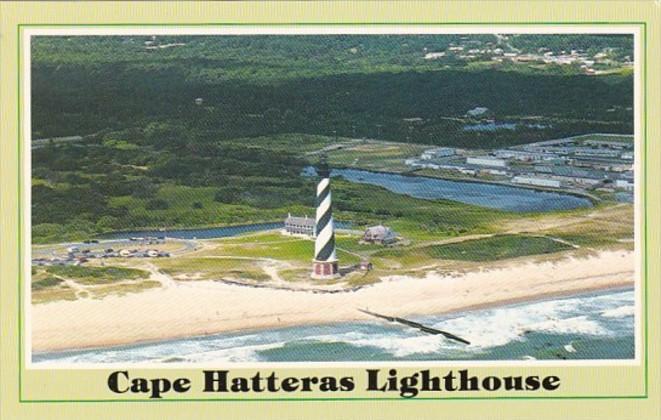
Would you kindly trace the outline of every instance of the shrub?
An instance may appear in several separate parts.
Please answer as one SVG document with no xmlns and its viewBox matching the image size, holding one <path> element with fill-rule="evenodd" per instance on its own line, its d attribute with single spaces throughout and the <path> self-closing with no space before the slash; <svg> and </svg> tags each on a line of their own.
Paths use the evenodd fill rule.
<svg viewBox="0 0 661 420">
<path fill-rule="evenodd" d="M 157 199 L 153 199 L 148 201 L 145 207 L 148 210 L 164 210 L 169 208 L 169 204 L 166 200 L 158 198 Z"/>
</svg>

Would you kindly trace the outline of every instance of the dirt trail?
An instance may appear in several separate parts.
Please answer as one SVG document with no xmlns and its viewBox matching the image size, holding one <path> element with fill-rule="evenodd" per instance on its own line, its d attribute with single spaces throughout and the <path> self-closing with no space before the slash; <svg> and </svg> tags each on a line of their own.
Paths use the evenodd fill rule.
<svg viewBox="0 0 661 420">
<path fill-rule="evenodd" d="M 151 275 L 151 279 L 159 281 L 164 288 L 178 287 L 179 285 L 174 279 L 166 274 L 160 271 L 155 265 L 151 263 L 147 263 L 144 268 L 145 268 L 149 271 Z"/>
</svg>

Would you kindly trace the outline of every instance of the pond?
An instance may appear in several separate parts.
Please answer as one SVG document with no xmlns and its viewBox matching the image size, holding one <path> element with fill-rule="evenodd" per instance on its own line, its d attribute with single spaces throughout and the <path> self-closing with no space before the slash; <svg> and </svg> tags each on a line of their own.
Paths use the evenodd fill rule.
<svg viewBox="0 0 661 420">
<path fill-rule="evenodd" d="M 578 208 L 591 207 L 592 203 L 589 199 L 567 194 L 481 182 L 453 181 L 421 176 L 412 176 L 353 169 L 332 169 L 332 176 L 340 176 L 348 181 L 381 186 L 393 192 L 423 199 L 444 199 L 496 209 L 517 212 L 545 212 Z M 309 168 L 305 174 L 311 174 Z"/>
</svg>

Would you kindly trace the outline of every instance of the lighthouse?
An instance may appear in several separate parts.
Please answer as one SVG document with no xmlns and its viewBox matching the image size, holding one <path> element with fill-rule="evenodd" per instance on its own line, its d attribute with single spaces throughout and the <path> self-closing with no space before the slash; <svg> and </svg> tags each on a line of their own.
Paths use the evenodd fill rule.
<svg viewBox="0 0 661 420">
<path fill-rule="evenodd" d="M 318 169 L 318 173 L 320 180 L 317 186 L 316 195 L 315 241 L 315 251 L 313 263 L 312 278 L 319 279 L 330 279 L 338 276 L 338 260 L 336 255 L 334 231 L 334 224 L 332 214 L 332 201 L 330 183 L 330 170 L 324 157 L 322 157 Z"/>
</svg>

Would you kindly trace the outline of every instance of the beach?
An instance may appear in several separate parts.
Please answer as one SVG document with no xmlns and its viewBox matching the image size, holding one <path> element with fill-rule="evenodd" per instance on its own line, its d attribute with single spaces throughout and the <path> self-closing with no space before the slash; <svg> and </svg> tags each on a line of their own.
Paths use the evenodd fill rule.
<svg viewBox="0 0 661 420">
<path fill-rule="evenodd" d="M 254 288 L 211 281 L 167 282 L 164 287 L 122 296 L 108 296 L 102 299 L 82 299 L 32 305 L 29 320 L 32 332 L 32 352 L 42 352 L 101 347 L 157 341 L 227 332 L 259 330 L 370 319 L 357 308 L 398 316 L 442 314 L 530 301 L 555 296 L 567 296 L 584 292 L 634 286 L 634 254 L 630 251 L 603 251 L 586 256 L 540 261 L 529 259 L 516 259 L 472 272 L 445 274 L 429 271 L 424 277 L 392 276 L 383 278 L 381 282 L 358 290 L 340 293 L 318 293 L 262 288 Z"/>
</svg>

